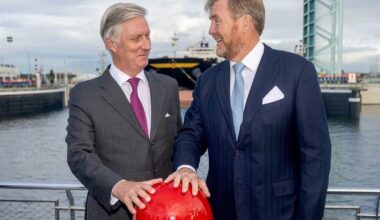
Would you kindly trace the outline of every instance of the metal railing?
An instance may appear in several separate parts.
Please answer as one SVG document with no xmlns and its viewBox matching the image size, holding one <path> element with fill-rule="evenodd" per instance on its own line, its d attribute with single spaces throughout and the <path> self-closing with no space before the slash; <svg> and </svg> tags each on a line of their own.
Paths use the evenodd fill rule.
<svg viewBox="0 0 380 220">
<path fill-rule="evenodd" d="M 55 220 L 60 220 L 60 211 L 68 211 L 70 214 L 70 219 L 75 220 L 75 212 L 79 211 L 82 212 L 85 210 L 84 206 L 75 206 L 73 193 L 72 195 L 71 190 L 87 190 L 82 184 L 56 184 L 10 183 L 0 183 L 0 190 L 6 189 L 21 190 L 61 190 L 65 191 L 69 204 L 65 206 L 61 206 L 59 200 L 49 200 L 27 199 L 8 199 L 0 198 L 0 204 L 7 203 L 17 203 L 17 207 L 20 207 L 19 204 L 36 203 L 52 204 L 53 206 Z M 347 196 L 370 197 L 374 197 L 375 204 L 373 213 L 366 213 L 362 212 L 362 208 L 360 205 L 344 204 L 331 204 L 327 201 L 325 208 L 327 210 L 350 211 L 352 212 L 352 216 L 357 220 L 366 219 L 373 219 L 380 220 L 379 210 L 380 196 L 380 189 L 369 189 L 347 188 L 328 188 L 328 196 Z M 3 209 L 0 209 L 0 219 L 15 219 L 14 217 L 8 218 L 5 216 L 1 216 Z M 52 206 L 48 209 L 51 210 Z M 32 217 L 27 219 L 33 219 Z"/>
<path fill-rule="evenodd" d="M 344 204 L 338 205 L 326 204 L 325 209 L 328 210 L 349 210 L 354 211 L 354 215 L 356 220 L 367 219 L 374 219 L 379 220 L 380 218 L 379 212 L 380 198 L 380 189 L 371 189 L 351 188 L 329 188 L 328 191 L 328 195 L 352 196 L 369 197 L 374 197 L 375 204 L 374 207 L 374 212 L 372 213 L 363 213 L 361 207 L 362 206 Z"/>
<path fill-rule="evenodd" d="M 10 204 L 5 208 L 4 205 L 0 206 L 0 219 L 4 220 L 11 219 L 46 219 L 46 212 L 47 212 L 53 209 L 53 215 L 55 220 L 61 220 L 61 211 L 69 211 L 69 220 L 75 220 L 75 212 L 79 211 L 81 212 L 85 211 L 84 206 L 75 206 L 74 197 L 71 190 L 87 190 L 84 186 L 80 184 L 50 184 L 28 183 L 6 183 L 2 182 L 0 185 L 0 189 L 19 190 L 44 190 L 65 191 L 68 201 L 68 205 L 62 206 L 58 200 L 26 199 L 8 199 L 0 198 L 0 204 Z M 53 206 L 41 208 L 38 204 L 52 204 Z M 34 206 L 29 205 L 34 203 Z"/>
</svg>

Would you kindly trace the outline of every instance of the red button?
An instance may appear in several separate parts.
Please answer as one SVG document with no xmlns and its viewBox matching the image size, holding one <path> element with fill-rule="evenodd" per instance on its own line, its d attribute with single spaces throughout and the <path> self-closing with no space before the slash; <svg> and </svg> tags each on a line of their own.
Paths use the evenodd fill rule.
<svg viewBox="0 0 380 220">
<path fill-rule="evenodd" d="M 181 185 L 177 188 L 173 188 L 173 182 L 165 184 L 161 184 L 153 185 L 157 192 L 151 196 L 152 200 L 146 203 L 146 207 L 143 209 L 137 209 L 136 220 L 205 220 L 212 220 L 213 217 L 210 205 L 207 199 L 202 192 L 198 192 L 197 196 L 193 196 L 191 193 L 191 185 L 186 193 L 181 193 Z"/>
</svg>

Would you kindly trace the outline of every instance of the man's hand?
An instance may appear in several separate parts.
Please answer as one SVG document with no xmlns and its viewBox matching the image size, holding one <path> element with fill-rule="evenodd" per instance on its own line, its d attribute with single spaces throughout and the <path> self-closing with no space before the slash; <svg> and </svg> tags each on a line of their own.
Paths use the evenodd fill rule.
<svg viewBox="0 0 380 220">
<path fill-rule="evenodd" d="M 136 208 L 135 210 L 134 205 L 138 206 L 141 209 L 145 208 L 145 204 L 143 201 L 147 202 L 151 201 L 150 194 L 154 194 L 155 190 L 152 185 L 163 182 L 162 178 L 157 179 L 153 179 L 148 181 L 141 182 L 127 181 L 123 181 L 115 185 L 112 191 L 112 195 L 118 199 L 126 205 L 128 209 L 132 214 L 136 214 Z"/>
<path fill-rule="evenodd" d="M 192 193 L 194 196 L 197 195 L 199 189 L 201 189 L 205 195 L 205 196 L 210 197 L 210 194 L 207 186 L 204 180 L 202 180 L 193 170 L 184 167 L 173 173 L 166 178 L 164 182 L 167 183 L 174 180 L 174 184 L 173 185 L 176 189 L 182 182 L 182 192 L 184 193 L 188 191 L 189 184 L 193 185 L 192 186 Z"/>
</svg>

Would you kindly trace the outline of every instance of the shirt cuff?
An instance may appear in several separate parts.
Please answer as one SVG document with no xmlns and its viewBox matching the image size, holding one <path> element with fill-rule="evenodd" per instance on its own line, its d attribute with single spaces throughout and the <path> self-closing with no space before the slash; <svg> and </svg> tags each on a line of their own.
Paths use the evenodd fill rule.
<svg viewBox="0 0 380 220">
<path fill-rule="evenodd" d="M 192 170 L 196 173 L 196 171 L 192 166 L 188 165 L 182 165 L 178 167 L 177 170 L 177 171 L 182 168 L 188 168 Z"/>
<path fill-rule="evenodd" d="M 111 206 L 115 205 L 119 200 L 120 199 L 118 199 L 112 195 L 112 192 L 115 187 L 115 186 L 124 181 L 127 181 L 125 180 L 121 180 L 115 184 L 112 189 L 111 193 L 110 202 Z"/>
</svg>

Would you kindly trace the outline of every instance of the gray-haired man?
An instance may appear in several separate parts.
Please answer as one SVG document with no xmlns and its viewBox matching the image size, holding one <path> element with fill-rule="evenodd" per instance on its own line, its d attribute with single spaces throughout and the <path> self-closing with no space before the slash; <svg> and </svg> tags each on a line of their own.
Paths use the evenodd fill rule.
<svg viewBox="0 0 380 220">
<path fill-rule="evenodd" d="M 101 21 L 101 35 L 106 47 L 112 56 L 112 63 L 100 77 L 77 85 L 70 91 L 69 115 L 66 141 L 68 145 L 68 164 L 74 174 L 88 189 L 88 195 L 86 203 L 86 219 L 97 220 L 118 219 L 129 220 L 136 211 L 134 206 L 145 208 L 144 202 L 152 200 L 150 195 L 154 193 L 153 184 L 161 182 L 172 170 L 171 158 L 174 138 L 181 124 L 179 109 L 178 86 L 175 80 L 162 75 L 145 73 L 144 68 L 148 63 L 148 58 L 151 47 L 150 30 L 145 18 L 146 10 L 139 6 L 128 3 L 119 3 L 113 5 L 106 10 Z"/>
</svg>

